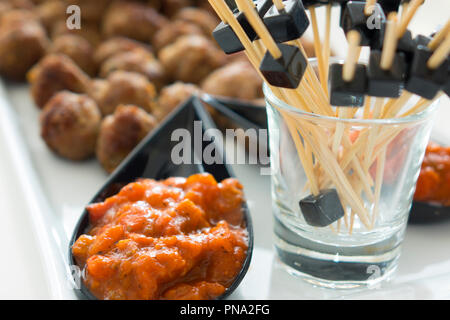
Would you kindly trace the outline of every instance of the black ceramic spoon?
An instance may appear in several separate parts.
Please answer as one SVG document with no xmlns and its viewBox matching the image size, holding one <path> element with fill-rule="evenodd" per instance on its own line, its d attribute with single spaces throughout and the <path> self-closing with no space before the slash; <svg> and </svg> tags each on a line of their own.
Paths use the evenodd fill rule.
<svg viewBox="0 0 450 320">
<path fill-rule="evenodd" d="M 193 97 L 175 111 L 155 130 L 146 137 L 122 163 L 109 178 L 105 184 L 95 196 L 90 203 L 100 202 L 117 193 L 123 186 L 140 178 L 165 179 L 171 177 L 187 177 L 193 174 L 207 172 L 213 175 L 218 182 L 234 176 L 231 168 L 225 164 L 208 164 L 204 163 L 175 165 L 171 160 L 171 150 L 179 141 L 171 141 L 171 135 L 174 130 L 182 128 L 187 129 L 194 137 L 194 121 L 202 121 L 202 131 L 216 128 L 213 122 L 198 98 Z M 225 299 L 238 287 L 248 270 L 252 256 L 253 246 L 253 229 L 250 214 L 245 202 L 242 209 L 244 221 L 248 234 L 248 244 L 247 255 L 240 272 L 231 285 L 218 299 Z M 74 230 L 69 246 L 69 263 L 71 267 L 76 265 L 71 248 L 78 237 L 86 232 L 90 225 L 88 211 L 84 210 Z M 78 297 L 84 299 L 96 299 L 83 282 L 75 279 L 80 288 L 75 290 Z M 203 142 L 202 150 L 212 142 Z M 220 146 L 215 149 L 222 153 L 221 156 L 224 160 L 224 152 L 219 150 Z"/>
</svg>

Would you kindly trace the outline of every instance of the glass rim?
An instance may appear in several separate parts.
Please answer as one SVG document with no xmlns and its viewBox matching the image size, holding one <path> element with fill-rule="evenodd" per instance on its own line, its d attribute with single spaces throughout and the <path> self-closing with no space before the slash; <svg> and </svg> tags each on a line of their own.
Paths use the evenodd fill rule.
<svg viewBox="0 0 450 320">
<path fill-rule="evenodd" d="M 419 113 L 399 118 L 377 119 L 353 119 L 341 118 L 313 113 L 301 110 L 290 105 L 277 97 L 264 80 L 263 85 L 264 100 L 273 107 L 279 107 L 287 111 L 292 112 L 309 119 L 314 120 L 322 120 L 347 123 L 352 124 L 370 125 L 375 124 L 393 125 L 415 123 L 424 120 L 433 113 L 442 98 L 441 96 L 427 108 Z M 330 63 L 341 63 L 345 60 L 335 57 L 330 57 Z M 313 65 L 317 64 L 317 58 L 309 58 L 307 62 Z M 367 63 L 364 59 L 362 63 Z"/>
</svg>

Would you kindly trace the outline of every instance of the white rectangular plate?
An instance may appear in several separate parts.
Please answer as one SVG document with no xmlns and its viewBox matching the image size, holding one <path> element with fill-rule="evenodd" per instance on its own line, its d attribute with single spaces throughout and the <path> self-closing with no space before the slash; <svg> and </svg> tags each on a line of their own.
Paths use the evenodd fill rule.
<svg viewBox="0 0 450 320">
<path fill-rule="evenodd" d="M 0 84 L 0 201 L 4 221 L 0 228 L 0 251 L 10 260 L 0 265 L 0 298 L 59 299 L 75 299 L 66 271 L 67 247 L 74 226 L 85 205 L 106 180 L 107 175 L 96 161 L 72 162 L 59 158 L 47 149 L 39 134 L 39 112 L 30 98 L 28 86 L 6 85 Z M 276 259 L 272 246 L 272 218 L 270 198 L 270 177 L 259 175 L 259 168 L 254 166 L 233 165 L 238 179 L 243 183 L 254 222 L 255 234 L 255 251 L 248 274 L 237 291 L 231 298 L 236 299 L 444 299 L 450 298 L 450 222 L 426 226 L 409 226 L 397 275 L 391 282 L 379 288 L 356 291 L 344 291 L 316 288 L 287 273 Z M 445 119 L 450 119 L 450 104 L 447 98 L 441 107 L 435 131 L 450 142 L 450 129 Z"/>
</svg>

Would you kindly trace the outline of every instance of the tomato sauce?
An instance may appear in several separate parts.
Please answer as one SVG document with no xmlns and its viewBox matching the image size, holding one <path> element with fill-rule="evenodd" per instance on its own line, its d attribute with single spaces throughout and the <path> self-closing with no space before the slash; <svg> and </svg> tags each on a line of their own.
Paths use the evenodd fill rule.
<svg viewBox="0 0 450 320">
<path fill-rule="evenodd" d="M 230 286 L 242 267 L 247 254 L 248 238 L 242 211 L 243 197 L 243 186 L 235 179 L 227 179 L 218 184 L 210 174 L 198 174 L 187 178 L 172 178 L 162 181 L 157 181 L 150 179 L 141 179 L 122 188 L 118 194 L 107 199 L 103 202 L 87 206 L 92 227 L 87 233 L 80 236 L 72 247 L 73 254 L 78 264 L 85 269 L 84 284 L 98 299 L 214 299 L 221 295 Z"/>
<path fill-rule="evenodd" d="M 444 206 L 450 206 L 450 147 L 443 147 L 431 142 L 427 147 L 424 160 L 422 164 L 420 175 L 418 181 L 414 198 L 415 201 L 426 202 L 432 202 L 440 204 Z"/>
</svg>

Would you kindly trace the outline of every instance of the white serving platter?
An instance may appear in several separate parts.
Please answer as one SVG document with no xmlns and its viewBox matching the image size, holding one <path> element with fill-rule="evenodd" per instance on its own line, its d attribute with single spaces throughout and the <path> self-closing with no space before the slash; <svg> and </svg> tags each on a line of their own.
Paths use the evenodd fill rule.
<svg viewBox="0 0 450 320">
<path fill-rule="evenodd" d="M 98 163 L 94 160 L 78 163 L 67 161 L 56 156 L 48 150 L 39 135 L 39 111 L 32 102 L 27 85 L 1 85 L 0 90 L 0 206 L 4 222 L 0 228 L 0 249 L 6 261 L 0 265 L 0 298 L 15 298 L 74 299 L 66 269 L 67 245 L 75 224 L 85 205 L 106 180 L 107 176 Z M 255 251 L 249 271 L 238 290 L 232 295 L 233 299 L 444 299 L 450 298 L 450 222 L 433 225 L 408 227 L 398 272 L 394 279 L 382 287 L 356 291 L 339 291 L 314 287 L 287 273 L 277 260 L 272 247 L 272 218 L 270 198 L 270 177 L 260 175 L 260 167 L 248 165 L 232 165 L 237 177 L 244 185 L 255 227 Z M 450 119 L 450 101 L 446 99 L 440 109 L 435 132 L 450 142 L 450 130 L 445 119 Z"/>
<path fill-rule="evenodd" d="M 32 103 L 27 85 L 6 85 L 0 82 L 0 216 L 0 251 L 2 255 L 0 266 L 0 299 L 75 299 L 66 269 L 67 247 L 74 225 L 85 205 L 106 180 L 107 176 L 95 159 L 77 164 L 57 157 L 48 150 L 39 135 L 39 111 Z M 255 250 L 249 271 L 238 290 L 232 295 L 231 299 L 450 299 L 450 222 L 433 225 L 408 226 L 397 274 L 391 282 L 380 287 L 356 291 L 340 291 L 314 287 L 287 273 L 277 260 L 272 245 L 272 218 L 270 198 L 270 177 L 259 175 L 259 168 L 255 166 L 232 165 L 237 177 L 243 183 L 254 222 L 255 236 Z M 411 25 L 413 31 L 428 34 L 433 31 L 436 23 L 448 19 L 449 0 L 434 0 L 425 4 Z M 450 141 L 450 99 L 444 99 L 439 111 L 434 132 L 440 141 Z M 339 55 L 346 50 L 342 36 L 333 36 L 332 45 Z M 318 11 L 319 25 L 324 25 L 323 12 Z"/>
</svg>

